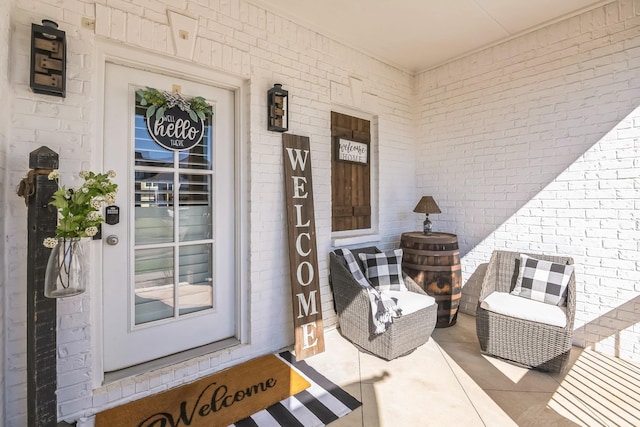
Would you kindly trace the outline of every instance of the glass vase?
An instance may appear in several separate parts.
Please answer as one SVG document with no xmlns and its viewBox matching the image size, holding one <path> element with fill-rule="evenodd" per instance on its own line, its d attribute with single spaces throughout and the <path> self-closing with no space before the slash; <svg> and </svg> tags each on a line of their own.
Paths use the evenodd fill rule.
<svg viewBox="0 0 640 427">
<path fill-rule="evenodd" d="M 81 294 L 86 290 L 86 265 L 83 244 L 80 238 L 59 238 L 58 242 L 51 252 L 48 261 L 45 276 L 44 296 L 51 298 L 61 298 Z"/>
</svg>

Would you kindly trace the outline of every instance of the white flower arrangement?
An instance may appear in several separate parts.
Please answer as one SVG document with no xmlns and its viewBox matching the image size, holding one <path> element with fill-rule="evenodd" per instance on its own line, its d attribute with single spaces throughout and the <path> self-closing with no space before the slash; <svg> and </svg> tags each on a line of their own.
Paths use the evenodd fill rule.
<svg viewBox="0 0 640 427">
<path fill-rule="evenodd" d="M 80 171 L 79 176 L 84 179 L 83 185 L 77 189 L 68 189 L 61 185 L 54 194 L 50 203 L 58 209 L 58 224 L 56 230 L 56 238 L 50 237 L 44 240 L 44 247 L 53 248 L 57 242 L 57 238 L 63 238 L 68 239 L 94 236 L 98 231 L 98 226 L 105 220 L 100 210 L 104 204 L 115 204 L 117 185 L 110 180 L 117 175 L 111 170 L 106 173 L 96 173 L 88 171 Z M 60 176 L 59 172 L 53 171 L 47 176 L 51 180 L 58 180 Z"/>
</svg>

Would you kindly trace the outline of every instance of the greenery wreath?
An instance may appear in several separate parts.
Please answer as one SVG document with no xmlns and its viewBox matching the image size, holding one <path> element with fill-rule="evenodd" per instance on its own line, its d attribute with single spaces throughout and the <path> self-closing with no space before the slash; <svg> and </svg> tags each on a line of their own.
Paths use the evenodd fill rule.
<svg viewBox="0 0 640 427">
<path fill-rule="evenodd" d="M 155 114 L 157 120 L 162 118 L 167 110 L 176 106 L 189 114 L 190 118 L 195 122 L 199 119 L 203 120 L 213 115 L 213 111 L 212 107 L 204 98 L 199 96 L 189 99 L 185 99 L 178 93 L 171 93 L 164 91 L 160 91 L 154 88 L 147 87 L 143 89 L 136 90 L 136 96 L 137 100 L 141 106 L 147 106 L 146 117 L 148 118 Z"/>
</svg>

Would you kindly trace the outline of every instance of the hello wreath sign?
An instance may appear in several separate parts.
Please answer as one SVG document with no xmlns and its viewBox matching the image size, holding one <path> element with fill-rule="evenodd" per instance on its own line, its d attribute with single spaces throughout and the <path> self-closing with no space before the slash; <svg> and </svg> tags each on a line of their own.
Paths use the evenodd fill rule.
<svg viewBox="0 0 640 427">
<path fill-rule="evenodd" d="M 189 99 L 185 99 L 178 93 L 171 93 L 147 87 L 136 91 L 136 98 L 140 106 L 147 107 L 145 118 L 149 134 L 154 141 L 165 148 L 178 151 L 187 150 L 198 144 L 203 139 L 205 128 L 205 120 L 213 115 L 213 107 L 202 97 L 196 97 Z"/>
</svg>

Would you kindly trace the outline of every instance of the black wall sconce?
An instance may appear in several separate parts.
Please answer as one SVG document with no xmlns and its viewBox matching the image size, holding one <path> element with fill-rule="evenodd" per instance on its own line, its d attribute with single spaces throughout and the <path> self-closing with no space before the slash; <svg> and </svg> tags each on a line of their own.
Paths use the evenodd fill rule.
<svg viewBox="0 0 640 427">
<path fill-rule="evenodd" d="M 268 131 L 286 132 L 288 129 L 288 91 L 282 89 L 282 84 L 275 84 L 268 92 Z"/>
<path fill-rule="evenodd" d="M 66 37 L 65 32 L 57 29 L 58 25 L 53 21 L 47 20 L 43 20 L 42 25 L 32 24 L 31 37 L 31 54 L 30 87 L 36 93 L 65 97 L 66 93 Z"/>
</svg>

